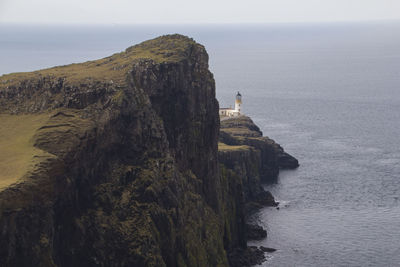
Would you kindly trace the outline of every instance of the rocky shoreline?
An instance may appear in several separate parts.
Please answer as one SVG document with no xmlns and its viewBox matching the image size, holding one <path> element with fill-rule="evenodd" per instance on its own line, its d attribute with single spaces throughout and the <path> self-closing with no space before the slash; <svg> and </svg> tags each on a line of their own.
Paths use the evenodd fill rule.
<svg viewBox="0 0 400 267">
<path fill-rule="evenodd" d="M 280 169 L 296 169 L 299 165 L 297 159 L 285 152 L 281 146 L 268 137 L 264 137 L 258 126 L 248 116 L 242 116 L 227 118 L 221 118 L 219 142 L 219 162 L 224 166 L 220 168 L 227 168 L 233 171 L 242 178 L 245 225 L 246 240 L 259 240 L 267 237 L 267 231 L 260 226 L 248 221 L 250 215 L 256 212 L 263 207 L 268 206 L 279 206 L 270 192 L 263 189 L 262 184 L 276 181 Z M 231 266 L 250 266 L 262 263 L 265 259 L 264 252 L 275 252 L 274 248 L 256 247 L 237 247 L 228 254 Z"/>
</svg>

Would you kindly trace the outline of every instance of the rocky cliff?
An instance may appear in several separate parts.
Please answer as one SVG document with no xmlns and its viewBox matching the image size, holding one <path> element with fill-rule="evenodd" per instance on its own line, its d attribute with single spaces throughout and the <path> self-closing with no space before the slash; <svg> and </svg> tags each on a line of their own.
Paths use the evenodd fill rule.
<svg viewBox="0 0 400 267">
<path fill-rule="evenodd" d="M 245 203 L 258 197 L 271 203 L 271 198 L 260 191 L 259 182 L 277 176 L 276 158 L 270 159 L 264 148 L 258 148 L 258 138 L 239 138 L 230 133 L 220 132 L 225 144 L 218 153 L 219 119 L 214 80 L 208 68 L 208 56 L 203 46 L 182 35 L 169 35 L 150 40 L 103 59 L 27 73 L 17 73 L 0 77 L 0 116 L 2 124 L 0 138 L 8 142 L 0 142 L 0 229 L 0 266 L 227 266 L 229 253 L 238 247 L 246 248 Z M 246 153 L 225 150 L 230 145 L 246 147 Z M 234 163 L 239 157 L 246 157 L 245 166 Z"/>
<path fill-rule="evenodd" d="M 289 154 L 285 152 L 283 148 L 273 140 L 267 137 L 265 137 L 257 125 L 255 125 L 251 118 L 242 115 L 238 117 L 228 117 L 222 118 L 220 126 L 219 146 L 220 150 L 231 152 L 235 151 L 235 153 L 220 153 L 220 158 L 225 165 L 232 166 L 234 159 L 228 158 L 236 154 L 240 151 L 256 149 L 259 154 L 257 162 L 258 166 L 257 167 L 259 179 L 262 183 L 274 182 L 277 178 L 279 173 L 279 169 L 296 169 L 299 165 L 298 160 Z"/>
<path fill-rule="evenodd" d="M 241 222 L 233 226 L 239 229 L 237 231 L 245 234 L 239 235 L 245 240 L 238 240 L 232 243 L 234 246 L 229 248 L 229 259 L 232 266 L 240 266 L 253 265 L 263 261 L 263 253 L 262 249 L 250 248 L 243 246 L 248 239 L 258 239 L 266 237 L 266 231 L 259 226 L 247 223 L 247 216 L 264 206 L 278 206 L 270 192 L 264 190 L 260 184 L 270 182 L 275 182 L 279 174 L 279 170 L 284 168 L 293 169 L 299 166 L 298 161 L 293 157 L 285 152 L 281 146 L 267 137 L 263 137 L 259 128 L 248 116 L 241 116 L 237 117 L 225 117 L 221 118 L 219 141 L 219 152 L 220 174 L 222 182 L 226 180 L 236 183 L 227 188 L 240 188 L 239 192 L 232 193 L 242 202 L 231 205 L 232 210 L 229 214 L 240 214 L 242 220 L 236 219 Z M 236 213 L 235 210 L 241 211 Z"/>
</svg>

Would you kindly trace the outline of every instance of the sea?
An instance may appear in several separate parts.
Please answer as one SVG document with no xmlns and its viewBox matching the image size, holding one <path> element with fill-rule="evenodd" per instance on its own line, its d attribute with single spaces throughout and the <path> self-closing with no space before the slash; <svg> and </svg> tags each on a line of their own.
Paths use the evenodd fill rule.
<svg viewBox="0 0 400 267">
<path fill-rule="evenodd" d="M 163 34 L 176 33 L 186 34 L 205 46 L 210 56 L 210 68 L 216 79 L 217 97 L 222 107 L 232 105 L 237 91 L 242 94 L 244 113 L 252 118 L 265 135 L 273 139 L 299 160 L 301 166 L 296 170 L 281 171 L 277 183 L 264 185 L 280 203 L 280 209 L 264 208 L 252 218 L 269 231 L 266 239 L 249 244 L 275 248 L 276 252 L 268 254 L 264 266 L 400 266 L 400 21 L 378 22 L 278 24 L 204 25 L 106 25 L 99 26 L 79 25 L 72 26 L 60 25 L 45 26 L 31 25 L 0 25 L 0 74 L 28 71 L 100 58 L 121 51 L 134 44 Z"/>
</svg>

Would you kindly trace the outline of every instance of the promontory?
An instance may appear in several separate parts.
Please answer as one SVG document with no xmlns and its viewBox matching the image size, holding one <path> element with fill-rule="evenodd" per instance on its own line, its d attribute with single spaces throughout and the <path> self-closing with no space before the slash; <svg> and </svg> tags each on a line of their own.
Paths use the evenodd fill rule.
<svg viewBox="0 0 400 267">
<path fill-rule="evenodd" d="M 247 253 L 248 227 L 245 214 L 262 205 L 276 205 L 273 197 L 260 186 L 262 182 L 275 180 L 281 167 L 297 167 L 297 162 L 272 140 L 262 135 L 259 129 L 248 117 L 242 116 L 220 122 L 213 76 L 208 67 L 208 56 L 204 47 L 188 37 L 180 35 L 166 35 L 131 47 L 122 52 L 103 59 L 31 72 L 4 75 L 0 77 L 0 266 L 241 266 L 255 263 L 241 257 Z"/>
</svg>

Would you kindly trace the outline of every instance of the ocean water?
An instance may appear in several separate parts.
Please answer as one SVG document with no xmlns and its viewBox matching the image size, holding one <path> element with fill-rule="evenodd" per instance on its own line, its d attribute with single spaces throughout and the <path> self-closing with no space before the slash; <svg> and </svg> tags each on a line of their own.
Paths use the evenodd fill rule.
<svg viewBox="0 0 400 267">
<path fill-rule="evenodd" d="M 216 78 L 217 96 L 222 107 L 233 103 L 235 92 L 240 91 L 243 97 L 243 109 L 260 127 L 266 135 L 274 139 L 299 160 L 301 165 L 296 171 L 282 171 L 276 184 L 265 185 L 281 203 L 281 209 L 265 208 L 253 217 L 268 230 L 268 239 L 251 243 L 276 248 L 276 252 L 269 255 L 263 266 L 400 266 L 400 26 L 400 22 L 324 24 L 227 25 L 179 26 L 175 25 L 109 26 L 98 27 L 84 26 L 75 27 L 59 26 L 45 27 L 0 25 L 0 74 L 18 71 L 27 71 L 103 57 L 122 50 L 131 45 L 158 35 L 177 32 L 189 35 L 206 46 L 210 57 L 210 67 Z"/>
</svg>

